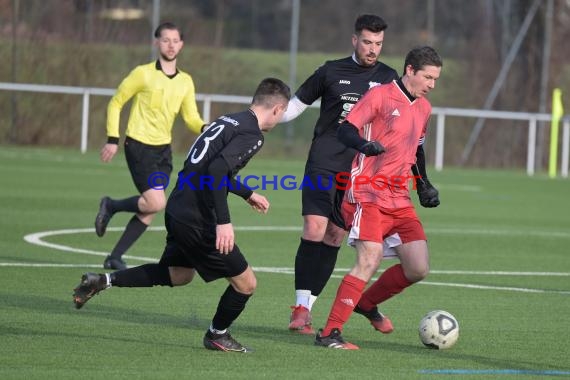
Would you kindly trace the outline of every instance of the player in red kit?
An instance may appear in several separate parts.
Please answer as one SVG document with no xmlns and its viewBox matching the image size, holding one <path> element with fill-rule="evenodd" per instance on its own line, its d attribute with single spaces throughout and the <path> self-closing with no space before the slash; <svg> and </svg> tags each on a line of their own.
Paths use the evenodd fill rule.
<svg viewBox="0 0 570 380">
<path fill-rule="evenodd" d="M 337 129 L 351 109 L 366 91 L 373 87 L 388 83 L 398 78 L 398 72 L 378 60 L 382 51 L 387 23 L 378 15 L 364 14 L 357 17 L 352 38 L 353 52 L 351 56 L 326 62 L 305 80 L 289 103 L 287 111 L 282 121 L 288 121 L 297 117 L 311 104 L 320 98 L 321 102 L 319 118 L 316 123 L 304 175 L 315 187 L 303 186 L 302 196 L 303 233 L 295 257 L 295 301 L 288 326 L 289 330 L 303 334 L 314 334 L 311 312 L 313 305 L 325 287 L 333 272 L 341 244 L 346 234 L 340 207 L 345 193 L 339 186 L 331 186 L 325 189 L 317 185 L 321 180 L 334 179 L 338 185 L 337 176 L 350 170 L 351 162 L 357 151 L 346 146 L 337 139 Z"/>
<path fill-rule="evenodd" d="M 415 166 L 418 141 L 423 141 L 431 112 L 431 105 L 425 97 L 434 87 L 442 69 L 442 60 L 432 47 L 420 47 L 410 51 L 406 57 L 403 76 L 389 84 L 370 89 L 354 107 L 340 127 L 338 137 L 346 145 L 359 151 L 352 164 L 350 189 L 346 192 L 342 210 L 346 226 L 350 229 L 348 242 L 356 248 L 357 256 L 356 263 L 340 284 L 325 327 L 316 336 L 315 345 L 344 349 L 359 349 L 356 345 L 344 341 L 341 334 L 344 323 L 348 320 L 353 310 L 368 317 L 376 308 L 377 304 L 399 293 L 407 287 L 425 278 L 429 271 L 427 239 L 410 197 L 407 180 L 410 176 L 410 167 Z M 383 243 L 385 238 L 397 233 L 402 244 L 394 248 L 401 263 L 390 268 L 373 284 L 363 294 L 364 288 L 377 270 L 383 257 Z M 424 176 L 416 181 L 423 191 L 435 190 Z M 361 179 L 370 178 L 369 182 Z"/>
</svg>

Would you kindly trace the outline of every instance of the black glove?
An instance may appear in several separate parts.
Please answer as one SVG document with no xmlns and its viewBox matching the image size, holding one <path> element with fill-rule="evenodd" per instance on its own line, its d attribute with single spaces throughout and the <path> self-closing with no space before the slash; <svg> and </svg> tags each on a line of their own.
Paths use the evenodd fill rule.
<svg viewBox="0 0 570 380">
<path fill-rule="evenodd" d="M 356 148 L 356 149 L 367 156 L 376 156 L 386 151 L 385 150 L 385 149 L 379 142 L 375 141 L 367 141 L 361 145 Z"/>
<path fill-rule="evenodd" d="M 438 190 L 428 181 L 419 179 L 416 184 L 417 193 L 419 198 L 420 203 L 423 207 L 430 208 L 437 207 L 440 203 Z"/>
</svg>

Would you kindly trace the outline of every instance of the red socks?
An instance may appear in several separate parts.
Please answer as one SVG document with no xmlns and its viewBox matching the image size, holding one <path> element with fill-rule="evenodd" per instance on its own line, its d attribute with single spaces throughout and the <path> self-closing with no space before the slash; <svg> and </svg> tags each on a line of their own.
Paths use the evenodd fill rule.
<svg viewBox="0 0 570 380">
<path fill-rule="evenodd" d="M 357 304 L 364 310 L 368 311 L 388 299 L 401 292 L 406 288 L 413 284 L 405 276 L 401 264 L 397 264 L 384 271 L 377 281 L 370 286 L 364 293 L 362 293 L 366 285 L 365 281 L 351 275 L 346 275 L 343 279 L 340 285 L 325 327 L 322 332 L 322 336 L 328 336 L 333 328 L 337 328 L 341 331 L 344 324 L 349 318 L 354 308 Z"/>
<path fill-rule="evenodd" d="M 367 282 L 360 279 L 349 274 L 347 274 L 343 279 L 337 291 L 336 297 L 330 312 L 325 328 L 323 329 L 322 336 L 330 335 L 331 330 L 334 328 L 341 330 L 344 324 L 349 318 L 354 308 L 358 303 Z"/>
<path fill-rule="evenodd" d="M 387 269 L 362 295 L 359 305 L 363 310 L 369 311 L 374 307 L 395 295 L 400 293 L 407 287 L 413 284 L 405 276 L 401 264 L 397 264 Z"/>
</svg>

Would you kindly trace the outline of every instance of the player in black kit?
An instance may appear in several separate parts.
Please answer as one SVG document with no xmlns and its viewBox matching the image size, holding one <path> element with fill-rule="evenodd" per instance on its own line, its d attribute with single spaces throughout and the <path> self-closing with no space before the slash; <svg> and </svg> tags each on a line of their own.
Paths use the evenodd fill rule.
<svg viewBox="0 0 570 380">
<path fill-rule="evenodd" d="M 302 190 L 302 213 L 304 220 L 303 234 L 295 259 L 295 278 L 296 300 L 290 320 L 289 329 L 304 334 L 313 334 L 310 311 L 314 302 L 324 288 L 334 269 L 339 249 L 345 235 L 344 224 L 339 212 L 344 193 L 335 186 L 328 186 L 330 179 L 335 179 L 338 173 L 348 173 L 344 178 L 348 178 L 355 150 L 347 147 L 337 139 L 337 129 L 356 102 L 372 87 L 386 83 L 398 78 L 396 71 L 378 60 L 384 40 L 384 31 L 388 26 L 381 17 L 374 15 L 361 15 L 356 20 L 352 42 L 354 49 L 352 56 L 327 62 L 316 70 L 300 87 L 292 99 L 282 122 L 294 119 L 316 100 L 321 98 L 320 115 L 316 123 L 311 147 L 305 169 L 305 178 L 310 178 L 314 188 L 305 185 Z"/>
<path fill-rule="evenodd" d="M 250 190 L 236 180 L 235 176 L 262 147 L 264 140 L 262 132 L 271 130 L 283 116 L 290 98 L 290 88 L 279 79 L 267 78 L 260 83 L 254 95 L 252 103 L 248 110 L 218 118 L 200 135 L 191 148 L 179 174 L 177 183 L 168 200 L 165 215 L 165 223 L 167 231 L 166 246 L 158 264 L 149 264 L 105 274 L 87 273 L 82 276 L 81 283 L 74 290 L 74 304 L 80 309 L 90 298 L 108 287 L 127 287 L 180 286 L 191 282 L 196 271 L 207 282 L 226 277 L 230 283 L 220 299 L 217 310 L 203 340 L 205 348 L 229 352 L 250 352 L 229 334 L 228 328 L 244 309 L 248 300 L 256 288 L 256 279 L 254 273 L 234 241 L 234 233 L 227 202 L 228 191 L 240 196 L 259 212 L 266 213 L 270 205 L 265 197 Z"/>
</svg>

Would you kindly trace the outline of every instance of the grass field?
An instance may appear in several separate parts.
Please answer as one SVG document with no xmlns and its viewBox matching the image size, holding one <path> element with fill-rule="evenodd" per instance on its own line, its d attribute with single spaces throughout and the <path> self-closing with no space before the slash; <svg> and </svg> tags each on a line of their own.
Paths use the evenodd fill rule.
<svg viewBox="0 0 570 380">
<path fill-rule="evenodd" d="M 256 350 L 252 355 L 230 354 L 208 351 L 202 347 L 202 338 L 226 284 L 223 280 L 206 285 L 199 277 L 187 287 L 142 289 L 115 288 L 101 293 L 80 310 L 74 310 L 71 293 L 84 271 L 99 271 L 104 256 L 112 247 L 130 216 L 120 214 L 112 220 L 108 234 L 98 239 L 91 226 L 102 194 L 120 197 L 132 195 L 133 189 L 122 155 L 109 165 L 100 164 L 95 151 L 82 156 L 74 150 L 39 149 L 2 146 L 0 150 L 1 211 L 0 224 L 0 379 L 134 378 L 141 379 L 262 378 L 285 379 L 381 378 L 386 379 L 493 378 L 510 379 L 570 376 L 570 250 L 570 181 L 531 177 L 519 172 L 447 169 L 431 175 L 441 194 L 442 205 L 436 209 L 418 209 L 430 241 L 432 272 L 426 280 L 382 305 L 382 310 L 392 318 L 396 330 L 388 336 L 375 332 L 365 319 L 355 314 L 345 326 L 344 337 L 362 348 L 358 351 L 337 351 L 313 346 L 313 337 L 288 333 L 289 306 L 295 302 L 292 269 L 301 227 L 299 191 L 262 191 L 273 204 L 269 214 L 264 216 L 253 213 L 241 199 L 230 200 L 238 244 L 258 273 L 258 291 L 231 330 L 237 339 Z M 425 349 L 418 340 L 417 326 L 423 314 L 434 309 L 444 309 L 456 315 L 461 327 L 459 342 L 447 352 Z M 315 326 L 322 328 L 340 279 L 355 260 L 352 248 L 342 247 L 336 272 L 313 309 Z M 136 265 L 159 258 L 164 242 L 162 215 L 130 252 L 126 262 Z M 303 162 L 256 158 L 242 174 L 302 175 Z M 181 167 L 182 157 L 175 157 L 175 171 Z M 381 268 L 394 264 L 386 260 Z"/>
</svg>

